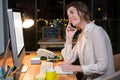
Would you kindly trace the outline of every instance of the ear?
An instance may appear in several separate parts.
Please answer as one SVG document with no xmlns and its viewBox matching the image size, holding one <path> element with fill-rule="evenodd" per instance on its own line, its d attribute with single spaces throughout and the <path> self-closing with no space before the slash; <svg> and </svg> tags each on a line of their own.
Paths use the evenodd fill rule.
<svg viewBox="0 0 120 80">
<path fill-rule="evenodd" d="M 78 14 L 81 20 L 84 19 L 85 13 L 79 11 Z"/>
</svg>

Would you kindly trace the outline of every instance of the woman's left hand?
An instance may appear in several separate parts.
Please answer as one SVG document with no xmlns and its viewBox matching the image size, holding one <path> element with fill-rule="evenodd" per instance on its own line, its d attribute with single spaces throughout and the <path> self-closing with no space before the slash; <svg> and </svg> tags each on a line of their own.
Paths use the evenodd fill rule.
<svg viewBox="0 0 120 80">
<path fill-rule="evenodd" d="M 59 64 L 59 68 L 60 66 L 62 70 L 65 71 L 80 72 L 82 72 L 82 69 L 80 65 L 76 65 L 68 64 Z"/>
</svg>

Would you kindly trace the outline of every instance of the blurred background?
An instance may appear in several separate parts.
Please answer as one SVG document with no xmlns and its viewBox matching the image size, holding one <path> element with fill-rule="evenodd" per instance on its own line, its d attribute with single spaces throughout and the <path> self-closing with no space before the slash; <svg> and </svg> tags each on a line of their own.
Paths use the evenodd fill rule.
<svg viewBox="0 0 120 80">
<path fill-rule="evenodd" d="M 40 39 L 42 39 L 42 27 L 48 26 L 51 27 L 58 27 L 60 32 L 59 33 L 59 34 L 63 40 L 65 37 L 65 28 L 67 24 L 67 18 L 66 11 L 65 9 L 66 5 L 75 0 L 8 0 L 9 6 L 8 4 L 8 8 L 11 8 L 17 11 L 21 11 L 23 15 L 21 16 L 28 16 L 33 19 L 35 23 L 34 24 L 32 27 L 26 29 L 25 27 L 23 30 L 24 34 L 24 38 L 25 46 L 26 51 L 36 51 L 39 47 L 39 45 L 37 44 Z M 120 52 L 120 14 L 120 0 L 79 0 L 77 1 L 82 1 L 86 3 L 90 11 L 90 14 L 93 21 L 97 24 L 101 26 L 106 30 L 110 37 L 112 44 L 114 54 Z"/>
</svg>

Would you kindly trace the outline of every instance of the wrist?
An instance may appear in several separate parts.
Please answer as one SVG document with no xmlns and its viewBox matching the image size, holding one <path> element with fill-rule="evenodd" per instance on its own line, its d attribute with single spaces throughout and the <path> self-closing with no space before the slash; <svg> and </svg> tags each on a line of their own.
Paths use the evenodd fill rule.
<svg viewBox="0 0 120 80">
<path fill-rule="evenodd" d="M 67 38 L 66 40 L 66 44 L 72 44 L 72 40 L 74 39 L 69 39 Z"/>
<path fill-rule="evenodd" d="M 76 64 L 75 72 L 82 72 L 82 67 L 81 66 L 77 66 Z"/>
</svg>

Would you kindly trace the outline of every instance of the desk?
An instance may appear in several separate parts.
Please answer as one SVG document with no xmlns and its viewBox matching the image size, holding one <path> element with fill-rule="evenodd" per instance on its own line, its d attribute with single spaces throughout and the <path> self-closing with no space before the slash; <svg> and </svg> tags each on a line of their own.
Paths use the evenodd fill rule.
<svg viewBox="0 0 120 80">
<path fill-rule="evenodd" d="M 34 56 L 35 54 L 35 52 L 31 52 L 30 54 L 26 55 L 25 56 L 23 62 L 24 65 L 28 65 L 28 71 L 25 73 L 21 73 L 18 78 L 17 80 L 35 80 L 36 75 L 38 75 L 40 71 L 40 65 L 39 64 L 37 65 L 31 65 L 30 60 L 30 58 Z M 77 80 L 76 77 L 76 75 L 74 74 L 70 74 L 72 75 L 58 75 L 59 79 L 60 80 Z M 54 65 L 60 64 L 59 63 L 59 62 L 55 62 Z M 60 54 L 60 52 L 55 52 L 56 54 Z"/>
<path fill-rule="evenodd" d="M 40 48 L 46 49 L 47 48 L 63 48 L 64 46 L 65 40 L 63 39 L 59 39 L 61 40 L 39 40 L 38 42 L 38 46 L 39 44 Z M 73 40 L 72 44 L 73 42 L 73 46 L 74 45 L 76 41 L 77 40 Z"/>
</svg>

